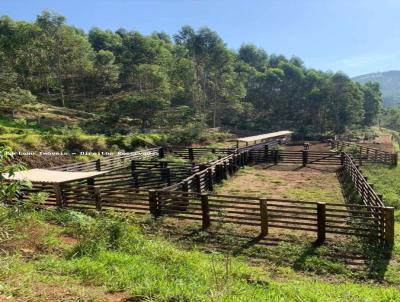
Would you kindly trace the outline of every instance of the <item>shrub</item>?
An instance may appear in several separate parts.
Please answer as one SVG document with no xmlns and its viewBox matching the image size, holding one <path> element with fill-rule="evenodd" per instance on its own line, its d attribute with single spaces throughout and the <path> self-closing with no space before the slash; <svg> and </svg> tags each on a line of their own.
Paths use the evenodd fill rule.
<svg viewBox="0 0 400 302">
<path fill-rule="evenodd" d="M 28 148 L 36 149 L 40 147 L 42 145 L 42 141 L 41 136 L 33 134 L 27 134 L 22 140 L 22 144 Z"/>
</svg>

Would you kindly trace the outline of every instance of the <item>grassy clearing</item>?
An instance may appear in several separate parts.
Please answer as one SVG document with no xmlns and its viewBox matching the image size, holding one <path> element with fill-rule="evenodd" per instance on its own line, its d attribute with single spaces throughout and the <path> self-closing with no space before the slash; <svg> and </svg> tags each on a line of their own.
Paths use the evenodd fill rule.
<svg viewBox="0 0 400 302">
<path fill-rule="evenodd" d="M 172 243 L 153 233 L 142 233 L 143 224 L 154 228 L 154 223 L 145 219 L 139 224 L 135 217 L 111 214 L 107 216 L 87 215 L 69 211 L 12 211 L 1 207 L 0 214 L 2 233 L 0 262 L 2 266 L 0 273 L 0 299 L 8 299 L 12 301 L 189 301 L 361 301 L 399 301 L 400 292 L 394 288 L 375 284 L 362 284 L 350 279 L 346 279 L 327 282 L 320 278 L 302 274 L 302 269 L 294 270 L 285 263 L 273 266 L 265 265 L 257 267 L 247 264 L 244 258 L 216 252 L 210 253 L 203 253 L 192 244 L 191 249 L 184 249 L 181 243 Z M 321 266 L 321 275 L 333 270 L 331 264 L 328 269 L 322 262 L 310 258 L 308 266 Z M 283 245 L 281 251 L 289 249 Z M 292 246 L 291 253 L 297 254 Z M 283 259 L 285 255 L 274 256 Z M 342 270 L 338 264 L 337 271 Z"/>
</svg>

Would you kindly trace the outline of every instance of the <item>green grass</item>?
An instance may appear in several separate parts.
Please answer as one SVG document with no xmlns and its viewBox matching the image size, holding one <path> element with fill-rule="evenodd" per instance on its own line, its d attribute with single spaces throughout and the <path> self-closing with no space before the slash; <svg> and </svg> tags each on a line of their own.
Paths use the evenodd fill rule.
<svg viewBox="0 0 400 302">
<path fill-rule="evenodd" d="M 319 201 L 339 203 L 343 203 L 343 196 L 327 189 L 328 188 L 322 188 L 315 186 L 308 186 L 310 187 L 296 188 L 288 188 L 285 193 L 285 196 L 292 199 L 300 200 L 315 201 Z"/>
<path fill-rule="evenodd" d="M 105 216 L 87 215 L 71 211 L 16 211 L 0 207 L 1 234 L 9 234 L 0 243 L 0 248 L 4 249 L 0 256 L 0 297 L 18 298 L 33 301 L 45 301 L 58 285 L 68 289 L 68 296 L 58 299 L 72 301 L 103 301 L 104 295 L 116 292 L 123 292 L 129 297 L 135 298 L 140 301 L 315 301 L 400 301 L 400 293 L 396 288 L 385 285 L 364 283 L 352 280 L 347 268 L 339 262 L 315 256 L 303 257 L 290 269 L 290 263 L 304 253 L 304 246 L 287 243 L 274 250 L 268 249 L 264 254 L 277 259 L 267 259 L 269 264 L 254 266 L 246 262 L 246 258 L 220 252 L 204 253 L 193 244 L 188 248 L 180 244 L 168 241 L 158 234 L 142 232 L 142 224 L 147 223 L 150 227 L 153 222 L 142 219 L 140 225 L 134 216 L 115 214 Z M 65 244 L 61 239 L 63 235 L 77 239 L 76 244 Z M 259 247 L 248 250 L 248 257 L 264 252 Z M 333 279 L 329 281 L 331 274 L 342 274 L 344 279 Z M 394 267 L 390 275 L 397 276 L 399 271 Z M 317 275 L 305 274 L 318 268 Z M 7 243 L 14 243 L 14 248 L 7 248 Z M 321 252 L 329 252 L 328 248 L 323 246 Z"/>
<path fill-rule="evenodd" d="M 383 200 L 385 205 L 394 207 L 400 210 L 400 165 L 395 168 L 390 168 L 386 166 L 378 164 L 365 164 L 362 168 L 364 174 L 368 177 L 368 181 L 373 184 L 375 189 L 378 193 L 383 195 Z"/>
</svg>

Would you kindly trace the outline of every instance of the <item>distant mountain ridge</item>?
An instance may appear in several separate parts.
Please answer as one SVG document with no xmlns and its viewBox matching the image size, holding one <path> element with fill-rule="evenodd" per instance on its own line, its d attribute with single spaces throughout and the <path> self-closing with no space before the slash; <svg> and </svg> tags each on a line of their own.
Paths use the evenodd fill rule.
<svg viewBox="0 0 400 302">
<path fill-rule="evenodd" d="M 400 105 L 400 71 L 392 70 L 392 71 L 372 73 L 358 76 L 351 78 L 358 82 L 363 84 L 369 81 L 376 82 L 380 83 L 383 99 L 383 106 L 388 107 L 398 105 Z"/>
</svg>

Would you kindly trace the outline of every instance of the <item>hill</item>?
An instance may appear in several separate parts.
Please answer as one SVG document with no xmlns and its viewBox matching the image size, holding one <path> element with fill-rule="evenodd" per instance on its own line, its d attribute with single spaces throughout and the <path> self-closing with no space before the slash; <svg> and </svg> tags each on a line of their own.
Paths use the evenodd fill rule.
<svg viewBox="0 0 400 302">
<path fill-rule="evenodd" d="M 354 77 L 352 79 L 362 84 L 364 84 L 369 81 L 376 82 L 380 84 L 383 97 L 383 105 L 387 107 L 396 105 L 400 105 L 400 71 L 395 71 L 380 72 L 362 75 Z"/>
</svg>

